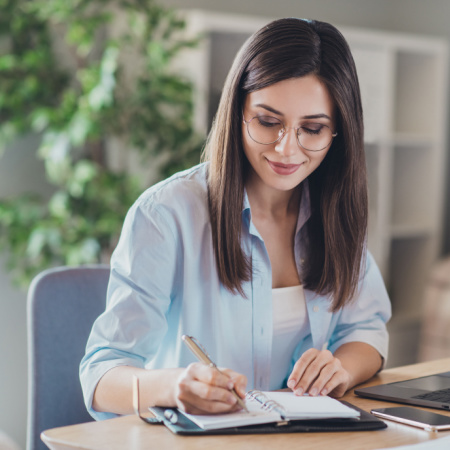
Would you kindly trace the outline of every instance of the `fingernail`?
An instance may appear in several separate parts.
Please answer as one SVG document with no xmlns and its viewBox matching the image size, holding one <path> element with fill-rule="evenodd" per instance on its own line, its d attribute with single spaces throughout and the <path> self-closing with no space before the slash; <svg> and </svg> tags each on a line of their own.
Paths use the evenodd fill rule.
<svg viewBox="0 0 450 450">
<path fill-rule="evenodd" d="M 233 395 L 229 395 L 231 396 L 228 396 L 227 400 L 227 404 L 228 402 L 231 406 L 232 405 L 236 403 L 236 399 Z"/>
<path fill-rule="evenodd" d="M 232 382 L 231 380 L 227 382 L 227 388 L 230 390 L 234 388 L 234 384 L 233 381 Z"/>
<path fill-rule="evenodd" d="M 318 389 L 314 387 L 314 389 L 313 387 L 310 391 L 310 395 L 312 396 L 316 396 L 318 392 Z"/>
<path fill-rule="evenodd" d="M 296 383 L 294 379 L 292 379 L 288 381 L 287 386 L 292 389 L 295 387 Z"/>
<path fill-rule="evenodd" d="M 327 389 L 323 389 L 321 393 L 322 396 L 326 396 L 328 393 Z"/>
<path fill-rule="evenodd" d="M 299 388 L 294 391 L 295 395 L 296 395 L 300 396 L 304 394 L 302 393 L 304 392 L 302 388 L 301 387 Z"/>
</svg>

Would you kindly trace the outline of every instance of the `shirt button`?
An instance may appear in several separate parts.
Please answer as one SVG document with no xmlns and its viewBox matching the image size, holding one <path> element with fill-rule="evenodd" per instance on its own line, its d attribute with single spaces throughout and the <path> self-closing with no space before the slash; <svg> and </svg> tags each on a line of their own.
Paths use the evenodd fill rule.
<svg viewBox="0 0 450 450">
<path fill-rule="evenodd" d="M 314 306 L 313 309 L 314 312 L 319 312 L 319 308 L 320 310 L 319 306 Z"/>
</svg>

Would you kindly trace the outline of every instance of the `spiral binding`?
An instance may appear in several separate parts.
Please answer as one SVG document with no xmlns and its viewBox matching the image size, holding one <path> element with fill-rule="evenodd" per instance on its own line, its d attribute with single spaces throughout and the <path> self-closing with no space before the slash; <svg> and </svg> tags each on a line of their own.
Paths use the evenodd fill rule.
<svg viewBox="0 0 450 450">
<path fill-rule="evenodd" d="M 286 417 L 286 412 L 282 405 L 276 401 L 268 398 L 264 393 L 258 390 L 251 390 L 246 393 L 246 398 L 250 400 L 255 400 L 262 404 L 262 409 L 269 411 L 274 411 L 278 412 L 283 419 Z"/>
</svg>

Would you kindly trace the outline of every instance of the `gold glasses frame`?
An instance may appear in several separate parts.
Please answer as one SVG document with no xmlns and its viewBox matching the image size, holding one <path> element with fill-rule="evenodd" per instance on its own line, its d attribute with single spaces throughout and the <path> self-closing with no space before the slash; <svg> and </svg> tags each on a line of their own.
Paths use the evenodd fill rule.
<svg viewBox="0 0 450 450">
<path fill-rule="evenodd" d="M 289 129 L 294 129 L 296 132 L 297 142 L 300 147 L 307 151 L 312 152 L 319 152 L 324 150 L 329 147 L 333 140 L 338 134 L 337 132 L 333 133 L 331 129 L 328 125 L 320 123 L 320 125 L 329 129 L 331 133 L 331 137 L 330 142 L 322 148 L 315 150 L 309 149 L 303 146 L 300 140 L 301 133 L 300 129 L 304 128 L 304 126 L 294 127 L 286 127 L 284 123 L 280 119 L 269 116 L 254 116 L 247 122 L 243 114 L 243 123 L 246 123 L 247 132 L 250 138 L 255 142 L 262 145 L 271 145 L 282 140 L 287 133 Z M 262 117 L 270 117 L 279 121 L 283 128 L 279 132 L 278 138 L 271 142 L 266 143 L 257 141 L 250 133 L 250 124 L 254 119 L 258 119 Z"/>
</svg>

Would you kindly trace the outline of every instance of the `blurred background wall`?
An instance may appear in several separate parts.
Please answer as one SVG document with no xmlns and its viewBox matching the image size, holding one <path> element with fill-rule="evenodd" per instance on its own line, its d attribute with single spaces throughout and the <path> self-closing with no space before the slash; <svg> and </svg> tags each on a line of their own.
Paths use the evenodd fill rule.
<svg viewBox="0 0 450 450">
<path fill-rule="evenodd" d="M 450 28 L 448 22 L 450 15 L 450 1 L 445 0 L 286 0 L 163 0 L 164 5 L 186 9 L 203 9 L 211 11 L 258 16 L 273 18 L 292 16 L 317 19 L 327 21 L 339 26 L 398 31 L 416 34 L 443 37 L 450 41 Z M 14 439 L 21 447 L 25 449 L 26 435 L 27 355 L 26 336 L 26 293 L 13 287 L 3 263 L 0 267 L 0 428 Z M 45 181 L 43 168 L 30 150 L 31 143 L 26 140 L 14 143 L 0 160 L 0 196 L 4 197 L 28 190 L 48 195 L 51 191 Z M 450 252 L 450 176 L 447 175 L 445 225 L 445 234 L 442 254 Z M 447 174 L 450 174 L 450 158 L 447 158 Z M 1 264 L 5 258 L 0 258 Z"/>
</svg>

